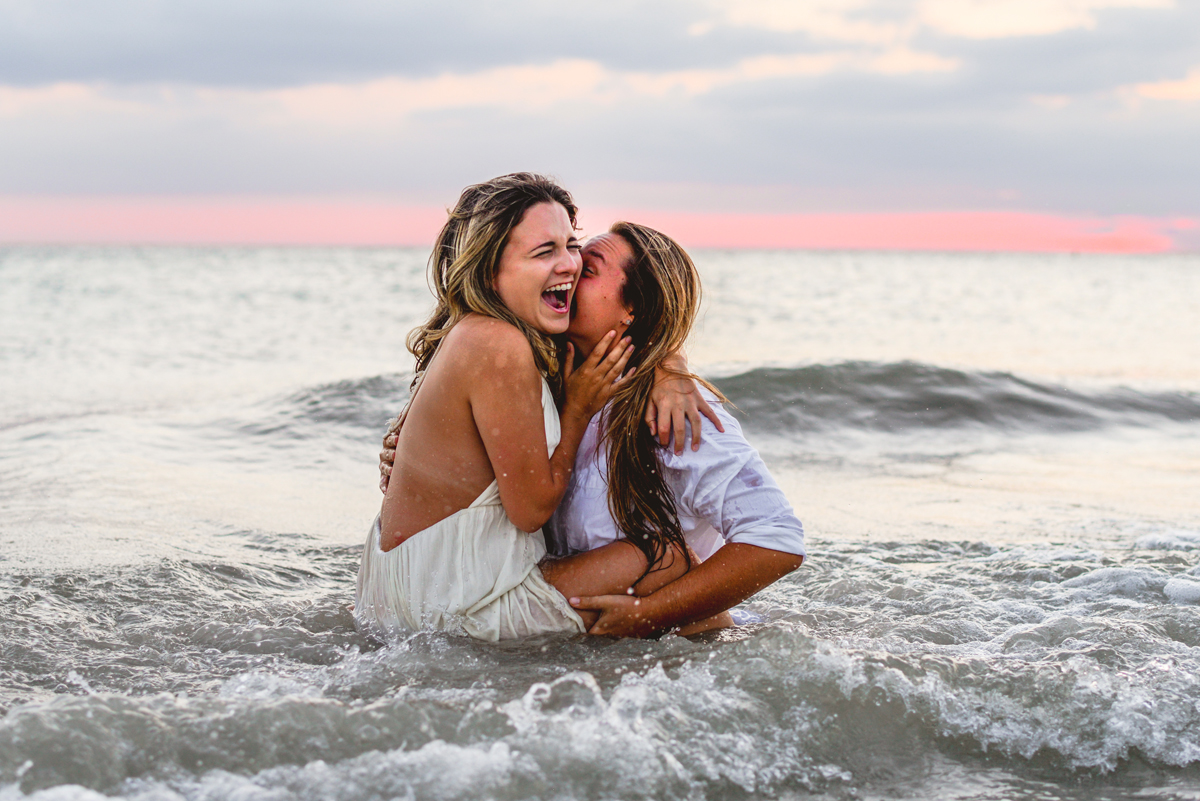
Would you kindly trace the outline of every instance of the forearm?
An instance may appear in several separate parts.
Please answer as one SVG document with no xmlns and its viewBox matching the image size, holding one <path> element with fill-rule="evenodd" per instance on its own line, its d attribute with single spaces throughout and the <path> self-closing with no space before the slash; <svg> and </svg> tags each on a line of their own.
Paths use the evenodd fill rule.
<svg viewBox="0 0 1200 801">
<path fill-rule="evenodd" d="M 549 519 L 557 508 L 570 483 L 579 447 L 591 419 L 586 417 L 587 410 L 569 406 L 559 414 L 559 441 L 547 460 L 545 441 L 521 447 L 518 458 L 499 460 L 489 453 L 494 474 L 499 485 L 501 502 L 510 521 L 520 529 L 530 533 L 538 531 Z"/>
<path fill-rule="evenodd" d="M 704 619 L 733 607 L 800 566 L 803 558 L 798 555 L 740 543 L 728 543 L 707 560 L 695 566 L 682 577 L 640 600 L 640 612 L 653 631 L 662 631 Z"/>
</svg>

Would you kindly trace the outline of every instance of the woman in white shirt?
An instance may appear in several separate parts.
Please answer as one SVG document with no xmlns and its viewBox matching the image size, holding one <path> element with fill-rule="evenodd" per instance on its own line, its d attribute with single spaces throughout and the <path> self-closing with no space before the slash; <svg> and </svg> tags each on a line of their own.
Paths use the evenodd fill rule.
<svg viewBox="0 0 1200 801">
<path fill-rule="evenodd" d="M 654 382 L 653 370 L 683 346 L 700 303 L 700 279 L 692 260 L 674 240 L 645 226 L 617 222 L 609 231 L 586 242 L 568 337 L 579 353 L 602 339 L 607 325 L 634 339 L 636 375 L 591 422 L 578 451 L 571 481 L 551 523 L 557 547 L 565 541 L 570 550 L 592 549 L 624 536 L 636 545 L 654 537 L 653 525 L 675 528 L 702 560 L 682 577 L 641 598 L 609 596 L 571 598 L 573 606 L 602 613 L 588 633 L 638 637 L 704 620 L 725 611 L 799 566 L 804 558 L 803 527 L 756 452 L 745 440 L 736 421 L 718 406 L 724 432 L 706 423 L 700 450 L 677 453 L 660 446 L 641 420 Z M 665 490 L 670 500 L 669 519 L 649 520 L 640 512 Z M 709 400 L 723 400 L 712 386 L 706 386 Z"/>
</svg>

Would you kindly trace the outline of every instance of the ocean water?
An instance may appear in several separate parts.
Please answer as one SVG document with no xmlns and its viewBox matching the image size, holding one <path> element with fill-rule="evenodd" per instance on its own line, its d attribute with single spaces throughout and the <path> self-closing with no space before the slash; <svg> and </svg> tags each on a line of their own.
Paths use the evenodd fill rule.
<svg viewBox="0 0 1200 801">
<path fill-rule="evenodd" d="M 707 302 L 689 351 L 693 366 L 723 387 L 808 529 L 809 563 L 746 604 L 763 622 L 694 640 L 626 641 L 549 638 L 490 646 L 430 632 L 383 644 L 356 633 L 348 610 L 364 532 L 379 505 L 375 456 L 383 424 L 404 402 L 410 366 L 402 340 L 430 305 L 421 250 L 19 248 L 0 251 L 0 799 L 891 799 L 1200 799 L 1200 258 L 698 251 Z"/>
</svg>

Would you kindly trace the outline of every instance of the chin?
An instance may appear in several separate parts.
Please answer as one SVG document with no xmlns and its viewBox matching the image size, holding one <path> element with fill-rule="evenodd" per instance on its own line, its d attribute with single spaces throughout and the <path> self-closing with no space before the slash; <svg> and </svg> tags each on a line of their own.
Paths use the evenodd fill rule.
<svg viewBox="0 0 1200 801">
<path fill-rule="evenodd" d="M 562 317 L 548 318 L 544 318 L 539 321 L 538 328 L 544 332 L 551 335 L 558 335 L 566 333 L 569 327 L 569 318 L 564 314 Z"/>
<path fill-rule="evenodd" d="M 566 333 L 569 325 L 569 321 L 565 319 L 548 319 L 539 316 L 538 318 L 531 320 L 525 319 L 526 322 L 539 331 L 547 335 L 553 336 Z"/>
</svg>

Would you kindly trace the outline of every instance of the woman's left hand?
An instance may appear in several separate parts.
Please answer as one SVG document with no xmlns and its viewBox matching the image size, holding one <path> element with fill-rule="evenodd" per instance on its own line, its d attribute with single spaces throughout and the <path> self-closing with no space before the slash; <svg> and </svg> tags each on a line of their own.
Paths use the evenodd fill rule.
<svg viewBox="0 0 1200 801">
<path fill-rule="evenodd" d="M 663 362 L 664 367 L 656 367 L 654 384 L 646 410 L 645 421 L 651 432 L 663 447 L 667 447 L 673 437 L 675 455 L 683 454 L 685 442 L 685 421 L 691 424 L 691 444 L 693 452 L 699 449 L 701 441 L 701 415 L 708 418 L 720 432 L 724 433 L 724 427 L 719 417 L 701 394 L 696 383 L 686 372 L 686 362 L 682 362 L 684 370 L 680 371 L 668 359 Z"/>
<path fill-rule="evenodd" d="M 568 343 L 564 374 L 565 394 L 564 413 L 572 412 L 586 423 L 605 406 L 615 391 L 631 374 L 623 372 L 634 350 L 630 338 L 618 339 L 615 331 L 610 331 L 594 348 L 592 352 L 579 367 L 573 367 L 574 353 L 573 345 Z"/>
</svg>

